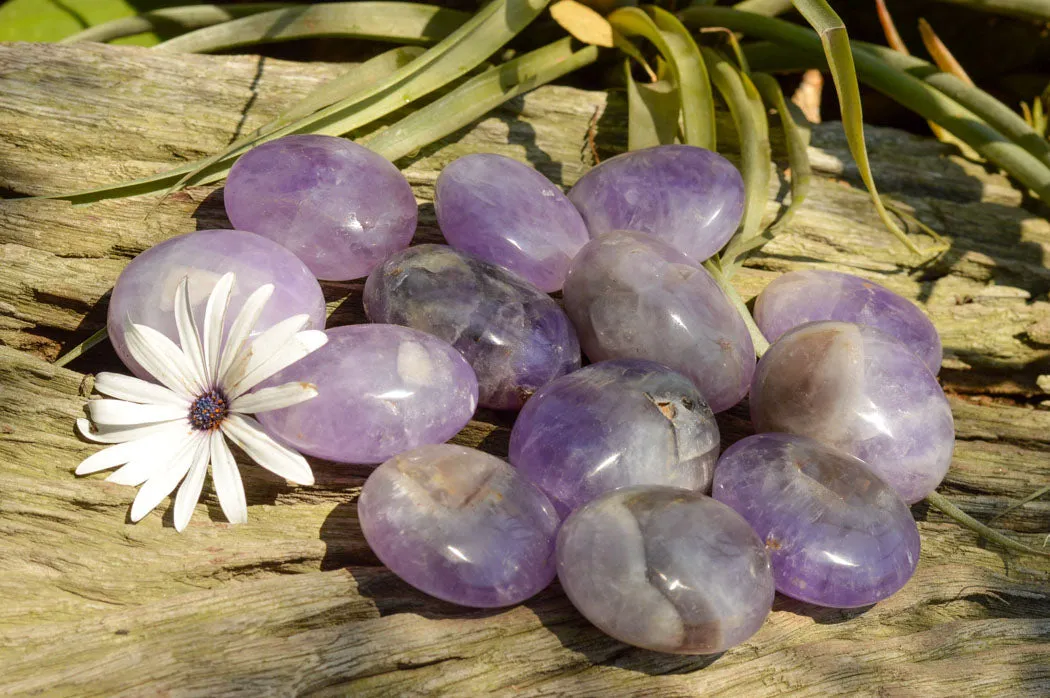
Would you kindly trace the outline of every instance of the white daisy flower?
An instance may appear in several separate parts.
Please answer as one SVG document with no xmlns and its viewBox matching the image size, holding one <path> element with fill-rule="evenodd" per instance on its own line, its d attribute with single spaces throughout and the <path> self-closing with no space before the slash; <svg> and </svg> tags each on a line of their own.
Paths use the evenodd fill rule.
<svg viewBox="0 0 1050 698">
<path fill-rule="evenodd" d="M 183 531 L 197 504 L 209 463 L 221 508 L 230 523 L 244 523 L 248 517 L 242 481 L 227 438 L 263 467 L 295 483 L 307 485 L 315 482 L 309 465 L 300 454 L 275 442 L 249 414 L 291 406 L 317 396 L 315 385 L 295 382 L 248 392 L 264 380 L 324 345 L 328 339 L 323 331 L 301 331 L 309 320 L 305 313 L 279 322 L 250 341 L 249 337 L 275 287 L 266 284 L 253 292 L 232 324 L 223 347 L 223 329 L 235 277 L 229 272 L 218 281 L 207 301 L 201 338 L 190 305 L 187 278 L 182 281 L 175 295 L 175 316 L 181 348 L 165 335 L 149 327 L 127 321 L 125 335 L 129 352 L 161 385 L 122 374 L 100 373 L 95 378 L 95 390 L 116 399 L 90 400 L 87 405 L 89 419 L 77 419 L 78 431 L 89 440 L 113 445 L 90 456 L 75 469 L 78 476 L 122 466 L 106 479 L 112 482 L 141 487 L 132 505 L 130 518 L 137 523 L 178 486 L 174 509 L 175 529 Z"/>
</svg>

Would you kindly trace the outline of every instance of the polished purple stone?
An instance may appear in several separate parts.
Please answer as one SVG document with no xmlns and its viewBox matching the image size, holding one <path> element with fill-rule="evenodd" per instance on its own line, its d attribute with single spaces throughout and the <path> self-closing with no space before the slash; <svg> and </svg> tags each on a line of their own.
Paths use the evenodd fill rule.
<svg viewBox="0 0 1050 698">
<path fill-rule="evenodd" d="M 346 139 L 320 135 L 293 135 L 269 141 L 245 153 L 232 167 L 224 189 L 225 208 L 234 227 L 264 235 L 288 248 L 303 260 L 318 279 L 345 280 L 363 277 L 388 255 L 409 245 L 417 223 L 417 205 L 410 185 L 397 168 L 381 156 Z"/>
<path fill-rule="evenodd" d="M 204 230 L 177 236 L 147 249 L 132 260 L 118 277 L 109 302 L 107 328 L 109 337 L 118 355 L 132 373 L 146 380 L 152 380 L 152 376 L 131 357 L 124 338 L 124 324 L 127 319 L 154 328 L 178 343 L 174 312 L 175 291 L 184 278 L 189 277 L 188 291 L 200 332 L 206 302 L 217 281 L 228 271 L 236 275 L 225 326 L 227 331 L 249 295 L 264 284 L 274 284 L 275 288 L 255 327 L 256 334 L 285 319 L 302 313 L 309 316 L 308 329 L 324 329 L 326 311 L 324 297 L 318 282 L 301 261 L 283 247 L 261 236 L 236 230 Z"/>
<path fill-rule="evenodd" d="M 777 340 L 759 362 L 751 389 L 750 404 L 752 421 L 759 432 L 782 432 L 807 436 L 860 458 L 908 503 L 914 503 L 933 491 L 943 478 L 951 462 L 954 443 L 954 427 L 950 407 L 935 377 L 916 354 L 892 337 L 870 326 L 830 321 L 807 324 L 789 331 Z"/>
<path fill-rule="evenodd" d="M 338 327 L 327 330 L 328 344 L 268 380 L 264 385 L 277 385 L 292 381 L 304 381 L 316 385 L 320 395 L 302 404 L 259 414 L 260 421 L 272 433 L 303 453 L 339 462 L 368 464 L 380 463 L 397 454 L 422 445 L 442 443 L 456 434 L 471 419 L 477 404 L 478 389 L 474 372 L 460 354 L 444 341 L 414 329 L 394 325 L 368 324 Z"/>
<path fill-rule="evenodd" d="M 426 593 L 460 605 L 485 608 L 506 606 L 524 601 L 546 587 L 555 577 L 555 541 L 559 520 L 548 498 L 503 460 L 473 449 L 448 444 L 425 446 L 396 456 L 379 466 L 366 480 L 356 508 L 364 536 L 380 560 L 402 579 Z"/>
<path fill-rule="evenodd" d="M 753 344 L 742 319 L 710 274 L 698 263 L 663 242 L 640 233 L 617 230 L 587 243 L 572 263 L 563 293 L 566 310 L 576 327 L 583 351 L 593 361 L 621 358 L 643 358 L 664 364 L 690 377 L 716 413 L 732 407 L 746 395 L 756 362 Z"/>
<path fill-rule="evenodd" d="M 544 292 L 560 290 L 569 263 L 588 238 L 587 230 L 579 213 L 556 185 L 532 168 L 508 157 L 492 154 L 472 154 L 460 158 L 447 165 L 438 177 L 435 189 L 434 204 L 441 231 L 451 246 L 516 272 Z"/>
<path fill-rule="evenodd" d="M 713 415 L 701 394 L 687 377 L 658 363 L 630 359 L 599 362 L 553 381 L 530 399 L 517 419 L 510 437 L 510 461 L 550 497 L 562 516 L 611 489 L 632 485 L 663 485 L 701 491 L 708 489 L 719 447 L 719 431 Z"/>
<path fill-rule="evenodd" d="M 719 653 L 746 640 L 758 630 L 770 611 L 775 591 L 769 557 L 760 539 L 742 517 L 727 506 L 697 492 L 658 486 L 640 486 L 613 490 L 575 511 L 563 524 L 557 539 L 558 576 L 562 586 L 575 607 L 600 630 L 626 643 L 657 651 L 685 654 Z"/>
<path fill-rule="evenodd" d="M 369 274 L 364 291 L 364 306 L 371 321 L 410 326 L 444 339 L 461 352 L 475 370 L 479 385 L 479 405 L 493 409 L 519 409 L 535 391 L 555 378 L 579 368 L 581 361 L 579 345 L 572 323 L 555 301 L 519 276 L 503 268 L 442 245 L 418 245 L 393 255 Z"/>
<path fill-rule="evenodd" d="M 895 491 L 874 475 L 862 461 L 806 437 L 768 432 L 748 437 L 731 446 L 717 463 L 712 496 L 740 513 L 764 541 L 770 555 L 777 590 L 799 600 L 830 607 L 857 607 L 872 604 L 895 593 L 913 576 L 919 557 L 920 537 L 908 507 Z"/>
<path fill-rule="evenodd" d="M 580 178 L 568 195 L 583 216 L 592 238 L 614 230 L 635 230 L 655 236 L 697 261 L 705 261 L 725 245 L 738 227 L 744 211 L 744 186 L 740 173 L 730 162 L 715 152 L 689 145 L 664 145 L 628 152 L 604 161 Z"/>
<path fill-rule="evenodd" d="M 857 323 L 874 327 L 894 337 L 913 350 L 935 374 L 939 371 L 942 359 L 941 340 L 932 322 L 910 301 L 871 281 L 844 273 L 822 270 L 800 270 L 781 275 L 767 286 L 757 298 L 754 308 L 755 321 L 767 339 L 772 342 L 790 329 L 809 322 L 830 320 Z"/>
</svg>

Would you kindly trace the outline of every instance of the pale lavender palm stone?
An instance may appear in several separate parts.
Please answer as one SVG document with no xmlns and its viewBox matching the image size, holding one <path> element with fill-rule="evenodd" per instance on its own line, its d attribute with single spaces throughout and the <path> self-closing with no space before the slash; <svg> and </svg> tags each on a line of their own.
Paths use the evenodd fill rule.
<svg viewBox="0 0 1050 698">
<path fill-rule="evenodd" d="M 463 357 L 447 343 L 422 331 L 394 325 L 369 324 L 338 327 L 327 330 L 328 344 L 269 379 L 264 385 L 277 385 L 295 380 L 315 384 L 320 395 L 302 404 L 259 414 L 260 421 L 272 433 L 303 453 L 339 462 L 369 464 L 380 463 L 396 454 L 422 445 L 442 443 L 456 434 L 471 419 L 477 404 L 478 389 L 475 374 Z"/>
<path fill-rule="evenodd" d="M 445 238 L 451 246 L 516 272 L 545 293 L 561 289 L 569 262 L 589 237 L 581 215 L 559 188 L 538 171 L 513 159 L 499 155 L 479 153 L 463 156 L 445 167 L 436 181 L 434 204 L 439 225 Z"/>
<path fill-rule="evenodd" d="M 579 345 L 571 322 L 557 303 L 521 277 L 503 268 L 443 245 L 418 245 L 390 256 L 370 274 L 364 288 L 364 305 L 370 321 L 410 326 L 446 340 L 464 355 L 479 377 L 479 405 L 493 409 L 516 410 L 538 389 L 557 377 L 579 368 L 581 361 Z"/>
<path fill-rule="evenodd" d="M 109 302 L 107 328 L 109 337 L 118 355 L 131 372 L 143 379 L 152 380 L 151 375 L 134 360 L 127 348 L 124 332 L 126 320 L 154 328 L 178 343 L 174 311 L 175 291 L 184 277 L 189 279 L 188 291 L 200 332 L 207 299 L 217 281 L 228 271 L 236 275 L 225 325 L 227 331 L 249 295 L 261 286 L 272 283 L 275 287 L 255 326 L 256 335 L 288 317 L 301 314 L 308 315 L 307 329 L 323 329 L 325 324 L 325 300 L 317 280 L 297 257 L 281 246 L 259 235 L 235 230 L 204 230 L 173 237 L 142 252 L 127 265 L 116 281 Z"/>
<path fill-rule="evenodd" d="M 709 487 L 719 447 L 719 431 L 713 415 L 702 395 L 687 377 L 660 364 L 644 360 L 629 359 L 600 362 L 560 378 L 542 388 L 525 406 L 511 431 L 509 460 L 550 497 L 562 516 L 611 489 L 633 485 L 663 485 L 701 491 Z"/>
<path fill-rule="evenodd" d="M 767 286 L 757 298 L 754 309 L 755 321 L 767 339 L 772 342 L 790 329 L 809 322 L 830 320 L 857 323 L 872 326 L 894 337 L 912 349 L 936 375 L 943 359 L 941 340 L 932 322 L 910 301 L 875 283 L 853 275 L 827 270 L 799 270 L 781 275 Z"/>
<path fill-rule="evenodd" d="M 320 280 L 345 280 L 364 277 L 386 256 L 409 245 L 417 223 L 417 205 L 410 185 L 397 168 L 380 155 L 343 138 L 320 135 L 291 135 L 265 143 L 244 154 L 232 167 L 223 192 L 227 214 L 235 227 L 269 237 L 297 254 Z"/>
<path fill-rule="evenodd" d="M 563 294 L 567 313 L 575 325 L 582 348 L 592 362 L 618 358 L 640 358 L 660 362 L 691 378 L 714 412 L 724 411 L 739 402 L 747 393 L 755 365 L 754 347 L 744 322 L 723 291 L 700 264 L 660 240 L 635 232 L 615 230 L 587 243 L 571 264 Z"/>
<path fill-rule="evenodd" d="M 569 599 L 588 620 L 609 635 L 629 644 L 663 652 L 686 654 L 716 654 L 742 642 L 757 631 L 770 611 L 775 592 L 769 558 L 761 540 L 739 514 L 720 502 L 697 492 L 659 486 L 640 486 L 613 490 L 575 511 L 562 525 L 557 541 L 558 578 Z"/>
<path fill-rule="evenodd" d="M 750 394 L 751 418 L 759 432 L 783 432 L 807 436 L 856 456 L 869 465 L 875 474 L 896 490 L 907 503 L 917 502 L 935 489 L 949 469 L 954 445 L 954 427 L 950 406 L 935 377 L 917 355 L 894 338 L 874 328 L 858 324 L 827 321 L 807 324 L 787 332 L 772 345 L 757 366 Z"/>
<path fill-rule="evenodd" d="M 858 607 L 875 603 L 897 592 L 913 575 L 919 558 L 920 538 L 909 508 L 895 491 L 876 476 L 861 460 L 803 436 L 767 432 L 748 437 L 731 446 L 719 460 L 714 477 L 713 496 L 742 515 L 765 543 L 770 555 L 777 591 L 809 603 L 835 607 Z"/>
<path fill-rule="evenodd" d="M 628 152 L 602 162 L 579 179 L 567 195 L 581 213 L 592 238 L 616 230 L 635 230 L 656 236 L 697 261 L 705 261 L 723 247 L 738 227 L 744 208 L 744 189 L 742 177 L 734 165 L 715 152 L 691 145 L 664 145 Z"/>
<path fill-rule="evenodd" d="M 548 498 L 504 461 L 477 450 L 448 444 L 425 446 L 396 456 L 379 466 L 367 479 L 358 501 L 357 512 L 365 538 L 379 559 L 403 580 L 430 595 L 464 606 L 489 608 L 521 603 L 547 586 L 555 577 L 555 541 L 559 520 Z"/>
</svg>

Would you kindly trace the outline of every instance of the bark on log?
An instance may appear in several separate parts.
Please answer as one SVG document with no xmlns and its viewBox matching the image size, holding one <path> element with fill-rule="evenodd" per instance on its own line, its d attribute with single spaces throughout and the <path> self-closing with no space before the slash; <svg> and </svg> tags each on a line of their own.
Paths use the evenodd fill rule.
<svg viewBox="0 0 1050 698">
<path fill-rule="evenodd" d="M 489 613 L 456 608 L 411 590 L 379 565 L 360 535 L 354 502 L 366 471 L 316 461 L 317 487 L 295 489 L 255 468 L 245 467 L 249 524 L 226 525 L 209 486 L 186 533 L 175 534 L 168 513 L 156 513 L 134 526 L 125 520 L 133 489 L 71 475 L 78 461 L 98 448 L 79 440 L 71 429 L 91 388 L 90 371 L 119 365 L 106 345 L 64 370 L 47 362 L 103 325 L 107 292 L 123 266 L 137 253 L 167 237 L 197 228 L 227 227 L 218 188 L 201 186 L 168 198 L 152 215 L 150 196 L 82 206 L 43 200 L 0 201 L 0 553 L 0 693 L 72 695 L 449 694 L 744 696 L 856 694 L 1042 694 L 1050 690 L 1050 560 L 1002 552 L 918 504 L 923 550 L 918 573 L 900 594 L 867 610 L 837 611 L 780 599 L 763 630 L 742 646 L 714 658 L 661 655 L 625 646 L 594 629 L 575 612 L 556 585 L 525 605 Z M 951 252 L 921 269 L 881 226 L 857 180 L 838 124 L 817 126 L 810 155 L 821 176 L 793 224 L 734 279 L 747 298 L 780 272 L 799 267 L 837 268 L 868 276 L 919 302 L 942 332 L 949 359 L 942 376 L 952 398 L 959 440 L 943 493 L 978 518 L 988 518 L 1050 481 L 1050 412 L 1032 407 L 1042 398 L 1037 376 L 1050 373 L 1050 225 L 1006 179 L 952 155 L 942 144 L 886 129 L 868 130 L 879 187 L 953 240 Z M 162 55 L 133 48 L 0 44 L 0 186 L 6 193 L 47 194 L 128 179 L 212 152 L 345 68 L 244 57 Z M 499 152 L 523 159 L 567 187 L 591 164 L 587 130 L 596 113 L 599 156 L 624 147 L 624 105 L 615 95 L 549 86 L 515 101 L 478 124 L 401 163 L 421 203 L 420 241 L 440 239 L 429 203 L 436 174 L 446 162 L 468 151 Z M 996 522 L 1030 544 L 1040 546 L 1050 525 L 1050 503 L 1037 500 Z M 505 456 L 510 421 L 505 415 L 481 414 L 455 440 Z M 333 324 L 361 321 L 360 283 L 326 284 Z M 726 444 L 747 433 L 746 410 L 738 408 L 720 418 Z M 777 212 L 780 185 L 770 192 L 769 215 Z"/>
</svg>

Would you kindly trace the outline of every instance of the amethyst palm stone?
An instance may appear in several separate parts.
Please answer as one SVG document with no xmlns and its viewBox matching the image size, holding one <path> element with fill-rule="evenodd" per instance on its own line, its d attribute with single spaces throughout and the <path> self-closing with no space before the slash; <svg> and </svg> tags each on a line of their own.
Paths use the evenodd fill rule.
<svg viewBox="0 0 1050 698">
<path fill-rule="evenodd" d="M 756 369 L 750 395 L 751 418 L 759 432 L 782 432 L 807 436 L 860 458 L 908 503 L 914 503 L 933 491 L 943 478 L 950 464 L 954 445 L 954 426 L 950 407 L 935 377 L 917 355 L 889 335 L 869 326 L 838 322 L 817 322 L 798 327 L 781 336 L 765 354 Z"/>
<path fill-rule="evenodd" d="M 657 486 L 639 486 L 611 491 L 574 512 L 562 525 L 557 541 L 558 577 L 569 599 L 585 617 L 604 632 L 624 642 L 657 651 L 685 654 L 717 653 L 742 642 L 757 631 L 770 611 L 775 591 L 769 558 L 760 539 L 741 516 L 725 505 L 697 492 Z"/>
<path fill-rule="evenodd" d="M 455 445 L 431 445 L 403 453 L 382 464 L 369 477 L 362 490 L 357 509 L 363 533 L 373 551 L 385 565 L 405 581 L 428 594 L 461 605 L 476 607 L 499 607 L 522 602 L 547 586 L 555 575 L 555 541 L 559 520 L 547 498 L 508 464 L 489 454 Z"/>
<path fill-rule="evenodd" d="M 301 258 L 318 279 L 347 280 L 366 276 L 381 260 L 393 252 L 409 246 L 417 223 L 417 205 L 408 181 L 389 161 L 364 147 L 342 138 L 319 135 L 292 135 L 265 143 L 244 154 L 232 167 L 224 191 L 225 208 L 233 226 L 263 235 L 283 245 Z"/>
<path fill-rule="evenodd" d="M 742 515 L 764 541 L 771 557 L 777 590 L 795 599 L 830 607 L 857 607 L 872 604 L 895 593 L 913 576 L 918 560 L 921 540 L 907 504 L 859 460 L 806 437 L 771 433 L 749 436 L 730 447 L 717 464 L 712 495 Z"/>
<path fill-rule="evenodd" d="M 724 411 L 739 402 L 747 393 L 755 366 L 754 348 L 744 322 L 723 291 L 701 265 L 662 241 L 636 232 L 616 231 L 595 239 L 585 245 L 571 265 L 564 290 L 565 309 L 575 325 L 583 351 L 593 361 L 621 358 L 639 358 L 659 362 L 684 374 L 692 380 L 715 412 Z"/>
<path fill-rule="evenodd" d="M 822 270 L 799 270 L 782 275 L 769 284 L 757 298 L 754 313 L 755 321 L 768 340 L 774 341 L 790 329 L 809 322 L 831 320 L 872 326 L 894 337 L 913 350 L 935 374 L 939 371 L 942 359 L 942 343 L 933 324 L 913 303 L 881 286 L 860 277 L 838 272 Z"/>
<path fill-rule="evenodd" d="M 562 516 L 611 489 L 632 485 L 663 485 L 701 491 L 709 487 L 719 447 L 719 431 L 712 412 L 689 378 L 660 364 L 642 360 L 616 360 L 597 363 L 560 378 L 543 388 L 525 405 L 513 428 L 510 440 L 510 462 L 548 495 Z"/>
<path fill-rule="evenodd" d="M 569 263 L 588 238 L 587 229 L 579 213 L 558 187 L 537 171 L 510 158 L 493 154 L 472 154 L 457 159 L 445 167 L 437 179 L 434 202 L 438 223 L 445 238 L 451 246 L 490 262 L 503 266 L 520 275 L 545 293 L 561 289 Z"/>
<path fill-rule="evenodd" d="M 129 263 L 117 279 L 109 302 L 107 328 L 109 337 L 118 355 L 132 373 L 146 380 L 155 380 L 129 353 L 123 329 L 127 320 L 153 328 L 178 343 L 178 334 L 174 312 L 175 291 L 184 278 L 189 277 L 190 302 L 199 325 L 203 320 L 208 296 L 223 273 L 234 272 L 236 277 L 227 314 L 226 331 L 237 316 L 249 295 L 263 285 L 272 284 L 275 288 L 254 329 L 259 334 L 276 323 L 295 315 L 304 314 L 310 317 L 305 329 L 323 329 L 325 324 L 325 303 L 322 291 L 316 279 L 295 255 L 272 241 L 252 233 L 234 230 L 203 230 L 171 238 L 141 253 Z"/>
<path fill-rule="evenodd" d="M 744 211 L 744 185 L 739 171 L 727 160 L 715 152 L 690 145 L 664 145 L 628 152 L 604 161 L 580 178 L 567 195 L 582 214 L 592 238 L 616 230 L 635 230 L 657 237 L 697 261 L 707 260 L 726 244 L 737 228 Z"/>
<path fill-rule="evenodd" d="M 422 445 L 442 443 L 452 437 L 470 420 L 476 408 L 478 391 L 474 372 L 458 352 L 442 340 L 414 329 L 392 325 L 375 324 L 338 327 L 327 330 L 328 344 L 269 379 L 264 385 L 278 385 L 296 380 L 315 384 L 320 394 L 314 399 L 289 407 L 259 414 L 259 419 L 270 432 L 303 453 L 340 462 L 365 464 L 380 463 L 396 454 Z"/>
<path fill-rule="evenodd" d="M 558 303 L 520 277 L 503 268 L 442 245 L 418 245 L 393 255 L 370 273 L 364 289 L 364 306 L 371 321 L 409 326 L 434 335 L 452 344 L 474 368 L 479 382 L 479 405 L 494 409 L 519 409 L 535 391 L 555 378 L 580 368 L 580 351 L 574 328 Z"/>
</svg>

